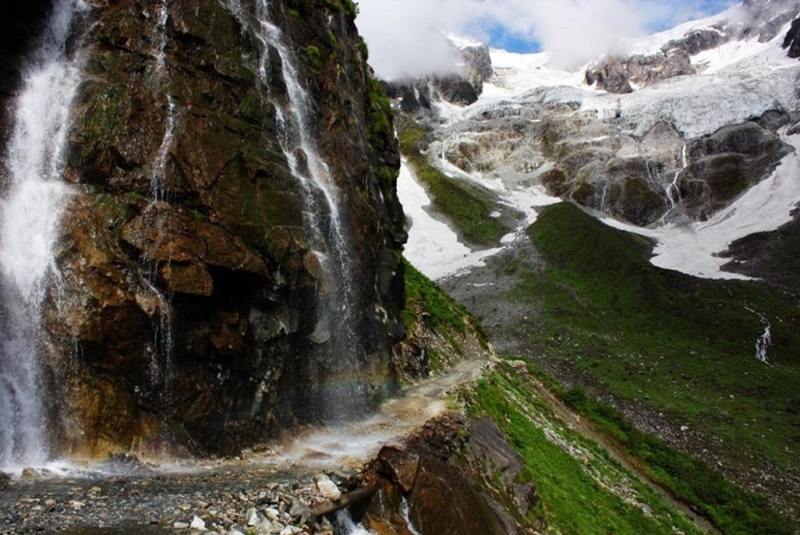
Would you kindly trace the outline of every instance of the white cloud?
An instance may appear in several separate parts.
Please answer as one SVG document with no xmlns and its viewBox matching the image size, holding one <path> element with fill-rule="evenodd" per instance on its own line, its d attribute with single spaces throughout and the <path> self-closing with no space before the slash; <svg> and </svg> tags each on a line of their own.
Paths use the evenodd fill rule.
<svg viewBox="0 0 800 535">
<path fill-rule="evenodd" d="M 441 30 L 456 29 L 462 20 L 453 25 L 446 15 L 447 11 L 445 4 L 453 3 L 449 0 L 440 1 L 434 0 L 360 0 L 359 5 L 359 14 L 357 22 L 360 32 L 367 42 L 370 52 L 370 63 L 380 77 L 387 79 L 395 79 L 422 74 L 452 72 L 455 68 L 457 57 L 455 49 L 442 37 Z"/>
<path fill-rule="evenodd" d="M 500 27 L 521 38 L 538 41 L 557 66 L 573 68 L 604 53 L 613 51 L 622 38 L 641 35 L 656 22 L 670 25 L 702 14 L 701 0 L 359 0 L 360 13 L 357 23 L 370 48 L 372 64 L 379 76 L 389 79 L 453 69 L 452 52 L 442 38 L 440 31 L 467 33 L 487 41 L 490 29 Z"/>
</svg>

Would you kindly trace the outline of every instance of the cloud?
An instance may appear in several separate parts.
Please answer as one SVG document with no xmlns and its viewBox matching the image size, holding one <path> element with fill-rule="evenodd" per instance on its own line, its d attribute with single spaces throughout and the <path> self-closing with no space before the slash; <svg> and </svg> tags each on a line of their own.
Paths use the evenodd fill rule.
<svg viewBox="0 0 800 535">
<path fill-rule="evenodd" d="M 369 46 L 371 64 L 380 77 L 390 80 L 423 74 L 452 72 L 456 69 L 457 52 L 442 35 L 441 31 L 454 30 L 460 27 L 464 20 L 448 21 L 446 4 L 451 4 L 450 0 L 439 1 L 435 0 L 360 0 L 359 5 L 358 28 Z"/>
<path fill-rule="evenodd" d="M 616 51 L 623 38 L 643 35 L 648 28 L 670 26 L 721 8 L 720 4 L 729 4 L 729 0 L 360 0 L 358 25 L 370 48 L 372 64 L 379 76 L 389 79 L 453 70 L 455 63 L 451 49 L 441 36 L 441 31 L 467 33 L 485 41 L 499 28 L 518 39 L 538 42 L 550 55 L 553 65 L 565 68 L 574 68 L 604 53 Z"/>
</svg>

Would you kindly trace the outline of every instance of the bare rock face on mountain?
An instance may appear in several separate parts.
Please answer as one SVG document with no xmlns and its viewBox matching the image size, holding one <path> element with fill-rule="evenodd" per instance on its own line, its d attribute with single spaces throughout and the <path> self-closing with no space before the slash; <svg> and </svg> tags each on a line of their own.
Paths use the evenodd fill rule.
<svg viewBox="0 0 800 535">
<path fill-rule="evenodd" d="M 787 34 L 783 43 L 783 48 L 787 50 L 788 57 L 796 58 L 800 58 L 800 19 L 795 19 L 792 24 L 791 28 Z"/>
<path fill-rule="evenodd" d="M 651 56 L 636 55 L 626 59 L 614 57 L 606 59 L 595 67 L 591 67 L 586 71 L 585 80 L 588 85 L 597 84 L 597 88 L 618 94 L 630 93 L 633 89 L 631 83 L 640 86 L 650 85 L 657 82 L 678 76 L 697 74 L 686 51 L 680 48 L 674 48 L 664 52 L 660 52 Z"/>
<path fill-rule="evenodd" d="M 163 24 L 151 3 L 136 0 L 93 6 L 82 44 L 87 74 L 79 92 L 67 155 L 67 173 L 78 191 L 65 218 L 56 260 L 62 273 L 62 289 L 51 294 L 46 320 L 63 399 L 61 441 L 73 452 L 106 454 L 162 435 L 205 451 L 231 452 L 275 434 L 308 416 L 303 400 L 307 391 L 326 380 L 326 369 L 309 370 L 309 356 L 323 351 L 334 333 L 319 326 L 321 301 L 335 289 L 324 256 L 311 251 L 315 239 L 304 214 L 312 209 L 322 226 L 330 209 L 321 201 L 309 209 L 308 188 L 296 174 L 314 163 L 298 150 L 287 157 L 279 137 L 283 134 L 276 108 L 298 97 L 289 84 L 300 82 L 307 90 L 307 137 L 316 148 L 337 193 L 347 244 L 359 253 L 350 255 L 351 312 L 351 327 L 358 336 L 357 358 L 369 391 L 378 397 L 392 384 L 392 346 L 402 337 L 403 271 L 400 250 L 405 237 L 402 210 L 395 193 L 395 179 L 400 162 L 388 104 L 362 55 L 352 2 L 311 0 L 296 10 L 271 2 L 269 16 L 281 33 L 299 80 L 285 80 L 281 53 L 272 45 L 265 56 L 271 79 L 260 81 L 261 42 L 246 21 L 255 15 L 238 3 L 186 1 L 172 3 Z M 154 193 L 154 176 L 163 174 Z"/>
<path fill-rule="evenodd" d="M 704 51 L 710 50 L 735 39 L 756 39 L 763 43 L 774 39 L 787 23 L 795 17 L 800 4 L 795 0 L 784 0 L 773 2 L 762 0 L 745 1 L 731 20 L 721 20 L 708 27 L 691 30 L 682 37 L 668 41 L 657 53 L 648 56 L 610 57 L 587 69 L 585 79 L 588 85 L 598 84 L 596 88 L 619 94 L 631 93 L 633 86 L 647 86 L 676 76 L 697 74 L 689 57 Z M 798 30 L 796 24 L 786 37 L 783 46 L 791 50 Z M 794 57 L 800 56 L 800 45 L 794 45 L 796 50 Z"/>
</svg>

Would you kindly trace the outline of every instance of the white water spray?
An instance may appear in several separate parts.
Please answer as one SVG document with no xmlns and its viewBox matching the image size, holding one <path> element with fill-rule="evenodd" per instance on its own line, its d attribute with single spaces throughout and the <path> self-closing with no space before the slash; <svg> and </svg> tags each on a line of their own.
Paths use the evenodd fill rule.
<svg viewBox="0 0 800 535">
<path fill-rule="evenodd" d="M 416 530 L 410 517 L 410 510 L 408 502 L 406 498 L 407 497 L 403 497 L 401 502 L 400 513 L 406 524 L 406 526 L 411 535 L 421 535 L 421 533 Z"/>
<path fill-rule="evenodd" d="M 356 288 L 353 283 L 351 248 L 343 215 L 339 208 L 339 193 L 328 166 L 319 154 L 310 126 L 313 119 L 309 97 L 302 83 L 293 53 L 285 43 L 280 29 L 270 22 L 269 5 L 266 0 L 256 2 L 254 19 L 247 16 L 239 0 L 228 0 L 228 8 L 237 17 L 243 28 L 247 28 L 261 41 L 262 49 L 259 64 L 260 82 L 269 93 L 271 103 L 275 109 L 281 147 L 291 172 L 301 186 L 305 200 L 304 223 L 309 240 L 309 245 L 319 262 L 323 276 L 330 279 L 330 284 L 320 284 L 331 288 L 319 292 L 317 326 L 310 338 L 315 342 L 326 345 L 320 366 L 324 370 L 311 370 L 337 379 L 340 384 L 347 382 L 347 386 L 324 396 L 319 416 L 327 419 L 350 416 L 364 408 L 368 389 L 358 378 L 362 350 L 356 330 L 354 310 L 357 306 Z M 287 90 L 287 103 L 273 96 L 270 87 L 269 56 L 272 51 L 278 54 L 282 68 L 281 74 Z"/>
<path fill-rule="evenodd" d="M 345 509 L 337 511 L 335 519 L 335 530 L 338 535 L 377 535 L 373 530 L 368 530 L 359 524 L 355 523 L 350 514 L 349 510 Z"/>
<path fill-rule="evenodd" d="M 51 455 L 48 445 L 46 411 L 42 402 L 44 388 L 41 358 L 40 323 L 43 302 L 52 284 L 58 284 L 58 273 L 55 265 L 53 249 L 58 237 L 61 215 L 69 201 L 71 190 L 62 180 L 61 174 L 73 100 L 81 79 L 78 61 L 67 56 L 66 45 L 76 12 L 86 7 L 81 0 L 58 0 L 55 5 L 39 49 L 24 77 L 24 89 L 17 102 L 14 128 L 7 153 L 4 173 L 8 191 L 1 203 L 0 230 L 0 289 L 2 293 L 2 329 L 0 341 L 0 468 L 7 469 L 45 463 Z"/>
</svg>

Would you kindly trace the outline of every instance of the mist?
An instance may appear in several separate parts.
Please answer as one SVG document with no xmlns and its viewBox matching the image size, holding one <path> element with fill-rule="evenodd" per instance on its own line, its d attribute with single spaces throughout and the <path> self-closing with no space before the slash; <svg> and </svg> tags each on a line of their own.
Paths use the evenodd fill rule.
<svg viewBox="0 0 800 535">
<path fill-rule="evenodd" d="M 470 35 L 487 43 L 493 31 L 502 28 L 509 36 L 537 43 L 549 54 L 552 66 L 572 70 L 603 54 L 618 51 L 624 39 L 643 35 L 657 23 L 663 28 L 706 14 L 704 8 L 708 0 L 403 0 L 360 0 L 357 24 L 370 49 L 370 62 L 378 76 L 389 80 L 426 74 L 451 72 L 457 68 L 454 50 L 442 35 L 442 31 Z"/>
</svg>

